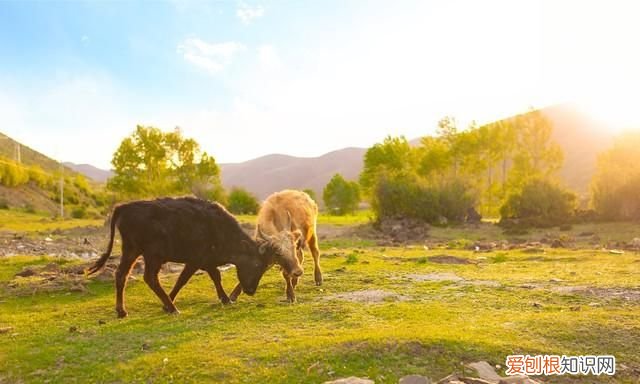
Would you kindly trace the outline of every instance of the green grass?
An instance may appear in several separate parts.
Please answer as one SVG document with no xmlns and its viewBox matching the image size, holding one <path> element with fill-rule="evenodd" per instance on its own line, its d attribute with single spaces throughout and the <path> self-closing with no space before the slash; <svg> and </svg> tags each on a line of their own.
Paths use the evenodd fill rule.
<svg viewBox="0 0 640 384">
<path fill-rule="evenodd" d="M 48 215 L 36 213 L 30 213 L 14 210 L 0 210 L 0 231 L 28 232 L 43 231 L 49 231 L 57 229 L 61 230 L 79 227 L 96 226 L 100 226 L 104 223 L 104 219 L 75 219 L 67 218 L 63 219 L 53 218 Z"/>
<path fill-rule="evenodd" d="M 325 282 L 320 288 L 313 285 L 311 258 L 306 254 L 305 274 L 297 289 L 299 304 L 284 304 L 283 280 L 274 269 L 266 274 L 255 297 L 241 296 L 237 304 L 221 306 L 206 275 L 197 275 L 183 290 L 175 303 L 182 312 L 178 317 L 164 314 L 159 301 L 140 278 L 129 282 L 127 294 L 128 319 L 115 319 L 113 283 L 92 281 L 87 292 L 52 292 L 17 295 L 5 282 L 26 265 L 50 263 L 54 259 L 21 257 L 0 260 L 1 293 L 0 302 L 0 327 L 14 327 L 0 336 L 0 382 L 100 382 L 153 383 L 188 382 L 263 383 L 319 383 L 336 377 L 367 376 L 379 383 L 397 383 L 398 377 L 415 373 L 438 379 L 460 369 L 460 363 L 481 360 L 503 365 L 508 354 L 613 354 L 626 368 L 613 377 L 585 378 L 553 377 L 553 383 L 600 382 L 635 383 L 640 372 L 640 302 L 613 297 L 597 297 L 554 291 L 557 285 L 628 289 L 639 286 L 640 256 L 635 254 L 614 255 L 599 251 L 552 250 L 540 255 L 515 251 L 495 253 L 475 253 L 463 250 L 425 250 L 418 248 L 341 248 L 334 252 L 321 243 L 325 253 L 322 259 Z M 331 299 L 332 295 L 366 289 L 384 290 L 405 297 L 403 301 L 388 300 L 370 304 Z M 454 273 L 465 281 L 413 281 L 408 274 Z M 472 260 L 475 264 L 453 265 L 434 264 L 425 258 L 444 253 Z M 229 292 L 236 282 L 233 270 L 223 273 L 224 288 Z M 170 286 L 176 275 L 163 277 L 165 288 Z"/>
<path fill-rule="evenodd" d="M 363 224 L 367 224 L 373 220 L 373 212 L 369 210 L 359 210 L 353 214 L 340 216 L 332 215 L 322 212 L 318 216 L 317 221 L 318 225 L 350 226 Z M 256 223 L 256 215 L 235 215 L 240 222 Z"/>
</svg>

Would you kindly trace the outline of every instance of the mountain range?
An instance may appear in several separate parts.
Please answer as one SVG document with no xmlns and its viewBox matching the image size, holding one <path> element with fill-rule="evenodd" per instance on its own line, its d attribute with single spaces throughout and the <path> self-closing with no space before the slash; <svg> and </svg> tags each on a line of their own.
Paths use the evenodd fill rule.
<svg viewBox="0 0 640 384">
<path fill-rule="evenodd" d="M 259 199 L 263 199 L 271 193 L 285 188 L 312 189 L 319 198 L 324 187 L 334 174 L 339 173 L 349 180 L 356 180 L 362 169 L 366 148 L 355 148 L 351 147 L 333 151 L 318 157 L 297 157 L 280 154 L 272 154 L 239 163 L 220 163 L 223 184 L 227 189 L 236 186 L 245 188 L 255 194 Z M 558 105 L 542 109 L 543 113 L 550 119 L 554 127 L 553 139 L 562 147 L 565 157 L 560 174 L 566 185 L 582 195 L 588 194 L 590 181 L 595 169 L 597 154 L 611 146 L 614 134 L 603 125 L 596 122 L 569 105 Z M 67 162 L 63 164 L 69 169 L 81 173 L 98 182 L 104 182 L 112 175 L 112 171 L 100 169 L 88 164 L 76 164 Z M 25 164 L 38 164 L 46 170 L 53 170 L 60 166 L 57 162 L 27 147 L 23 147 L 22 159 Z M 0 140 L 0 154 L 11 159 L 15 154 L 14 141 L 10 140 Z M 412 143 L 419 143 L 419 139 L 414 139 Z"/>
</svg>

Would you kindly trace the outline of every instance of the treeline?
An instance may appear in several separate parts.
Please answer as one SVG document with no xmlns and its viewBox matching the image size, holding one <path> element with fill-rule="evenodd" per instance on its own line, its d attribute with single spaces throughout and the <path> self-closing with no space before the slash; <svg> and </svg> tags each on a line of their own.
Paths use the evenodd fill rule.
<svg viewBox="0 0 640 384">
<path fill-rule="evenodd" d="M 463 131 L 459 130 L 454 119 L 446 117 L 439 122 L 436 136 L 423 138 L 419 145 L 412 146 L 404 137 L 390 137 L 368 149 L 364 161 L 364 168 L 359 181 L 378 219 L 396 216 L 412 217 L 437 224 L 478 220 L 481 215 L 500 218 L 502 224 L 543 227 L 563 224 L 581 220 L 599 220 L 640 219 L 640 133 L 628 134 L 620 138 L 613 148 L 598 157 L 598 170 L 593 179 L 591 202 L 588 208 L 577 206 L 577 195 L 563 186 L 556 175 L 563 162 L 562 149 L 550 139 L 553 127 L 540 111 L 531 111 L 516 117 L 479 127 L 472 125 Z"/>
<path fill-rule="evenodd" d="M 417 218 L 433 223 L 461 222 L 467 220 L 476 220 L 481 215 L 494 217 L 501 214 L 503 218 L 516 218 L 522 215 L 524 206 L 517 203 L 522 193 L 534 189 L 547 189 L 560 192 L 547 197 L 563 200 L 555 205 L 572 207 L 573 195 L 564 193 L 554 176 L 562 164 L 563 156 L 560 147 L 551 141 L 552 125 L 539 111 L 532 111 L 513 118 L 479 127 L 474 124 L 461 131 L 453 118 L 444 118 L 439 122 L 436 136 L 423 138 L 419 145 L 411 146 L 404 137 L 389 137 L 367 151 L 360 180 L 378 218 L 400 215 Z"/>
</svg>

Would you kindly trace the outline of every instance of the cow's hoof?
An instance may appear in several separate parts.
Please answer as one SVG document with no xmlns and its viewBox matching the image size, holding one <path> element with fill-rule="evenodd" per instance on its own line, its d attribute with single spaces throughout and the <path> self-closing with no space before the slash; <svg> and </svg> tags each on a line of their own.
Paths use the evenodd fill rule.
<svg viewBox="0 0 640 384">
<path fill-rule="evenodd" d="M 118 318 L 124 318 L 128 316 L 128 313 L 124 310 L 117 310 L 116 309 Z"/>
<path fill-rule="evenodd" d="M 316 273 L 314 276 L 314 278 L 316 286 L 318 286 L 322 285 L 323 281 L 323 278 L 321 274 L 320 273 Z"/>
<path fill-rule="evenodd" d="M 226 298 L 222 298 L 221 301 L 223 305 L 228 305 L 232 303 L 232 301 L 228 297 Z"/>
<path fill-rule="evenodd" d="M 178 315 L 180 314 L 179 310 L 175 307 L 172 308 L 165 306 L 164 305 L 163 310 L 169 314 L 174 315 Z"/>
</svg>

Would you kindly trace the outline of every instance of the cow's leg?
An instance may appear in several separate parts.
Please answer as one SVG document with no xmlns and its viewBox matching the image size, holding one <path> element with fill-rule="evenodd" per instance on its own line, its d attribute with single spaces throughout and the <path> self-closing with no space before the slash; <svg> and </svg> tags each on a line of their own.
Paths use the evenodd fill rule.
<svg viewBox="0 0 640 384">
<path fill-rule="evenodd" d="M 125 308 L 124 292 L 129 275 L 133 266 L 139 255 L 127 241 L 123 238 L 122 254 L 121 259 L 115 274 L 116 294 L 116 310 L 118 317 L 122 318 L 127 316 L 127 312 Z"/>
<path fill-rule="evenodd" d="M 212 267 L 206 270 L 214 283 L 215 287 L 218 297 L 221 301 L 225 305 L 230 303 L 230 299 L 227 295 L 222 286 L 221 281 L 221 275 L 219 270 L 215 267 Z"/>
<path fill-rule="evenodd" d="M 317 238 L 317 235 L 314 228 L 314 232 L 311 238 L 309 239 L 308 244 L 314 260 L 314 278 L 315 282 L 318 286 L 322 284 L 323 280 L 319 259 L 320 255 Z"/>
<path fill-rule="evenodd" d="M 291 276 L 290 276 L 283 270 L 282 274 L 284 279 L 285 279 L 286 285 L 286 290 L 287 300 L 291 303 L 295 303 L 296 299 L 294 289 L 294 285 L 293 287 Z"/>
<path fill-rule="evenodd" d="M 145 257 L 145 263 L 144 280 L 153 291 L 160 299 L 164 305 L 164 309 L 169 313 L 179 314 L 179 312 L 168 295 L 166 293 L 160 284 L 158 277 L 158 274 L 161 268 L 161 263 L 159 262 L 153 257 Z"/>
<path fill-rule="evenodd" d="M 240 283 L 238 283 L 231 293 L 229 297 L 232 302 L 235 302 L 240 294 L 242 293 L 242 287 Z"/>
<path fill-rule="evenodd" d="M 172 302 L 174 301 L 177 295 L 181 289 L 189 280 L 198 269 L 195 265 L 191 264 L 186 264 L 184 268 L 178 278 L 172 290 L 169 295 Z M 168 308 L 165 309 L 168 310 Z"/>
</svg>

